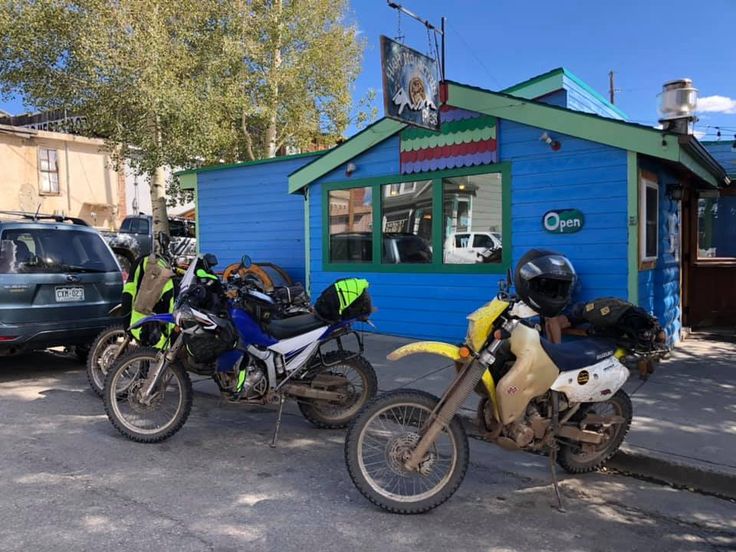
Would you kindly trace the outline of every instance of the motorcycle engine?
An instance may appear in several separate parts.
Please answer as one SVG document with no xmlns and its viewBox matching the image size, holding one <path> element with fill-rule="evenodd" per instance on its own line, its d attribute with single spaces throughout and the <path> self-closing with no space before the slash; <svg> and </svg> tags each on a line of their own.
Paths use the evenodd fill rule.
<svg viewBox="0 0 736 552">
<path fill-rule="evenodd" d="M 233 371 L 227 372 L 218 372 L 216 376 L 221 387 L 228 392 L 235 398 L 255 399 L 264 396 L 268 389 L 268 380 L 262 367 L 252 357 L 246 361 L 236 366 Z M 240 374 L 245 371 L 244 379 Z M 242 378 L 242 386 L 239 385 Z"/>
</svg>

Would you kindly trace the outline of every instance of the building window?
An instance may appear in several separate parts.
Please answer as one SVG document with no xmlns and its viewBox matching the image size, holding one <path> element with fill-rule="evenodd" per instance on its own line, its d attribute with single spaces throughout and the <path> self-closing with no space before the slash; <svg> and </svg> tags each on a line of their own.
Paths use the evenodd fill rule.
<svg viewBox="0 0 736 552">
<path fill-rule="evenodd" d="M 732 261 L 736 256 L 736 195 L 723 195 L 719 197 L 714 194 L 702 193 L 698 198 L 698 260 L 727 260 Z"/>
<path fill-rule="evenodd" d="M 59 188 L 57 152 L 55 149 L 39 148 L 39 164 L 40 186 L 40 192 L 47 194 L 59 194 Z"/>
<path fill-rule="evenodd" d="M 343 190 L 333 190 L 329 192 L 329 253 L 331 262 L 371 262 L 373 258 L 373 220 L 372 187 L 360 187 Z"/>
<path fill-rule="evenodd" d="M 639 217 L 640 222 L 639 227 L 640 234 L 639 238 L 640 248 L 640 268 L 653 268 L 658 257 L 659 229 L 659 187 L 655 175 L 648 173 L 642 173 L 640 180 Z"/>
<path fill-rule="evenodd" d="M 498 164 L 491 167 L 472 167 L 424 173 L 422 181 L 415 175 L 376 178 L 350 183 L 330 183 L 324 185 L 323 206 L 325 223 L 323 238 L 323 257 L 326 270 L 349 271 L 354 263 L 361 263 L 361 271 L 501 273 L 510 265 L 510 237 L 503 232 L 509 230 L 510 200 L 510 173 L 508 164 Z M 372 203 L 373 197 L 381 199 Z"/>
<path fill-rule="evenodd" d="M 500 173 L 443 178 L 442 183 L 444 239 L 443 250 L 443 259 L 445 264 L 471 264 L 500 263 L 502 259 L 502 224 L 503 218 L 502 195 L 502 177 Z"/>
<path fill-rule="evenodd" d="M 382 217 L 382 262 L 391 264 L 404 263 L 432 263 L 432 231 L 433 217 L 432 180 L 419 182 L 409 182 L 398 184 L 390 184 L 383 186 L 381 211 Z"/>
</svg>

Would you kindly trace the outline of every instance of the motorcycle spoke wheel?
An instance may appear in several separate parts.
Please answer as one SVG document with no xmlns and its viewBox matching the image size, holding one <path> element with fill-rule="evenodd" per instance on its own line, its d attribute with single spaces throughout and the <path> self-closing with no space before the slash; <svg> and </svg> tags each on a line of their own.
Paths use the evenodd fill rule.
<svg viewBox="0 0 736 552">
<path fill-rule="evenodd" d="M 350 429 L 346 441 L 346 460 L 351 477 L 356 486 L 369 500 L 389 511 L 408 514 L 425 512 L 446 501 L 455 491 L 463 479 L 468 464 L 468 448 L 467 439 L 458 418 L 454 418 L 448 427 L 441 432 L 424 457 L 416 470 L 408 470 L 405 465 L 420 439 L 424 429 L 428 424 L 437 399 L 428 394 L 411 390 L 403 390 L 381 396 L 364 410 Z"/>
<path fill-rule="evenodd" d="M 377 379 L 374 370 L 368 361 L 359 355 L 355 357 L 314 371 L 313 375 L 317 377 L 321 374 L 329 376 L 336 376 L 344 378 L 345 383 L 335 390 L 343 391 L 347 396 L 347 400 L 339 403 L 320 400 L 299 400 L 299 407 L 304 417 L 317 427 L 333 429 L 345 427 L 358 413 L 363 406 L 374 397 L 377 391 Z M 336 359 L 329 354 L 325 357 L 330 363 Z"/>
<path fill-rule="evenodd" d="M 599 444 L 564 443 L 561 447 L 557 459 L 559 464 L 569 473 L 584 473 L 593 471 L 599 468 L 618 451 L 629 429 L 632 418 L 632 406 L 630 398 L 623 390 L 618 390 L 609 400 L 586 405 L 573 419 L 582 422 L 589 413 L 602 416 L 615 416 L 623 418 L 623 423 L 616 423 L 608 425 L 592 424 L 582 424 L 581 429 L 598 432 L 603 435 L 603 441 Z"/>
<path fill-rule="evenodd" d="M 120 359 L 108 373 L 105 389 L 105 405 L 108 416 L 115 427 L 129 438 L 142 442 L 158 442 L 171 436 L 183 425 L 191 408 L 191 381 L 181 367 L 175 364 L 165 368 L 150 398 L 146 401 L 142 401 L 142 389 L 148 374 L 158 361 L 158 353 L 143 351 L 127 355 Z"/>
<path fill-rule="evenodd" d="M 104 331 L 98 336 L 90 349 L 87 361 L 87 376 L 90 386 L 95 393 L 101 397 L 103 392 L 106 375 L 113 362 L 113 358 L 125 339 L 125 328 L 121 325 L 111 327 Z"/>
</svg>

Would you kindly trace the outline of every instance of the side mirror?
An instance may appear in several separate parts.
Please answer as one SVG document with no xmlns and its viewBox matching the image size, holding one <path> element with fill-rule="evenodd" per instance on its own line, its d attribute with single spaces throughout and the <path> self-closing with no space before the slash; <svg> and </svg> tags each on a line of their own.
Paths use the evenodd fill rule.
<svg viewBox="0 0 736 552">
<path fill-rule="evenodd" d="M 252 262 L 251 258 L 247 255 L 243 255 L 241 259 L 241 266 L 246 269 L 251 267 L 253 263 Z"/>
<path fill-rule="evenodd" d="M 208 267 L 211 268 L 217 265 L 218 261 L 217 257 L 213 254 L 209 253 L 206 253 L 203 258 Z"/>
</svg>

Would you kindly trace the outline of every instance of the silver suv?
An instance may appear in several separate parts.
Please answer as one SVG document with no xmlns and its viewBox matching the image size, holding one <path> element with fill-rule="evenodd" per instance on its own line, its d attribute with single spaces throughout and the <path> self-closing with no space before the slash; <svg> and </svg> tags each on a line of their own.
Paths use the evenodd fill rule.
<svg viewBox="0 0 736 552">
<path fill-rule="evenodd" d="M 103 329 L 111 323 L 109 311 L 120 302 L 123 282 L 120 268 L 112 252 L 98 232 L 79 219 L 65 217 L 14 212 L 0 212 L 0 355 L 13 354 L 27 350 L 63 345 L 77 345 L 80 352 Z"/>
</svg>

